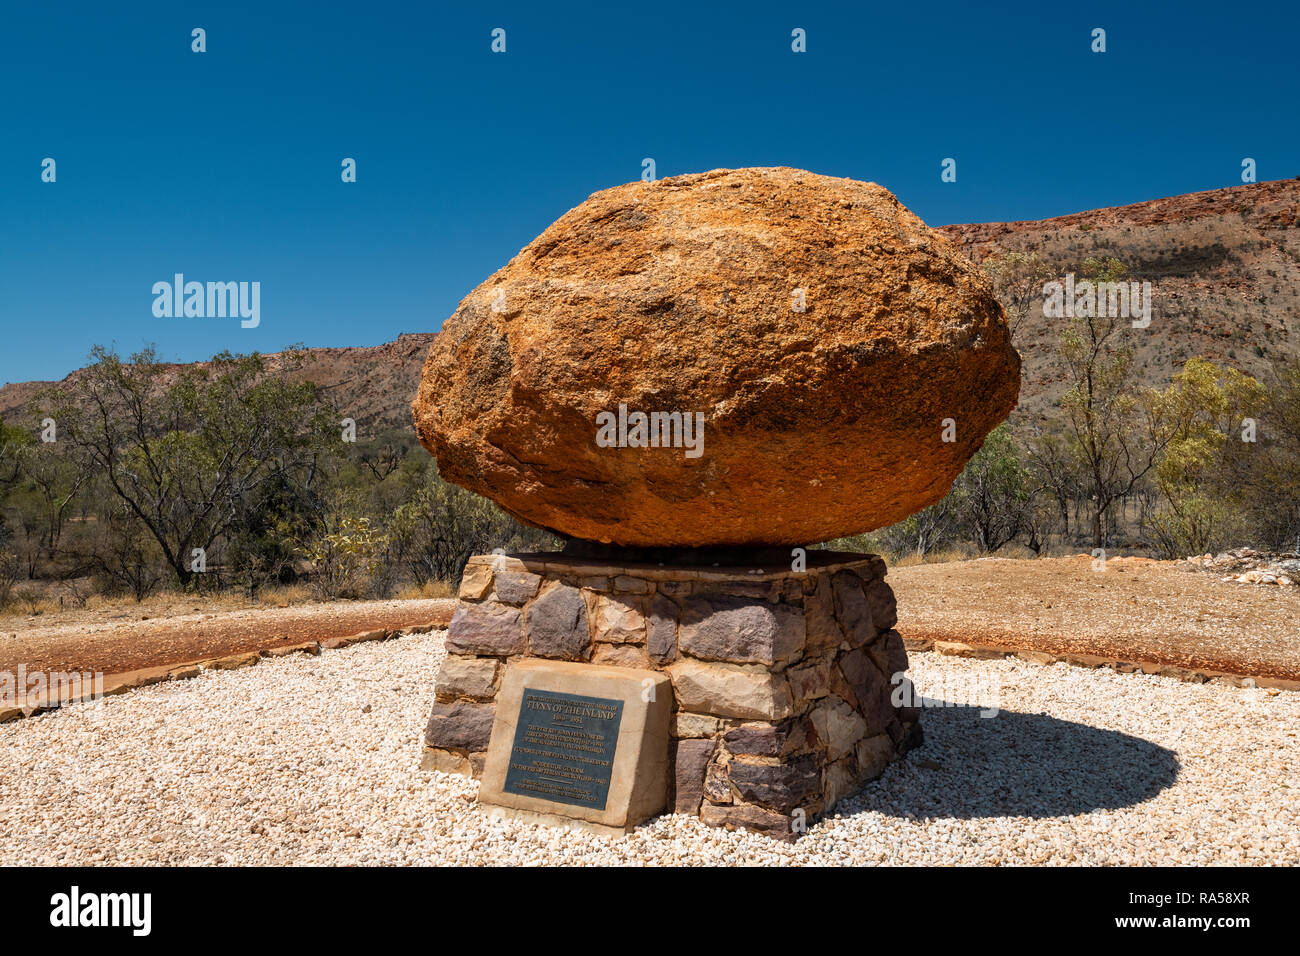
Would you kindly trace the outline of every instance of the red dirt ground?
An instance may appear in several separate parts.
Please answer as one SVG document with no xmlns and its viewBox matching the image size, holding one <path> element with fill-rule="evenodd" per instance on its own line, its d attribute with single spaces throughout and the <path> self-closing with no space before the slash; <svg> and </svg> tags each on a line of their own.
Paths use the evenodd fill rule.
<svg viewBox="0 0 1300 956">
<path fill-rule="evenodd" d="M 887 578 L 898 598 L 898 631 L 907 639 L 952 641 L 1062 654 L 1072 653 L 1252 676 L 1300 680 L 1300 587 L 1238 584 L 1176 562 L 1110 557 L 1103 571 L 1094 571 L 1090 556 L 1029 560 L 989 559 L 891 568 Z"/>
<path fill-rule="evenodd" d="M 284 608 L 268 606 L 206 614 L 173 615 L 126 622 L 100 619 L 62 625 L 55 619 L 36 626 L 0 623 L 0 671 L 13 671 L 21 662 L 30 671 L 87 671 L 114 674 L 149 667 L 197 662 L 249 651 L 259 651 L 301 642 L 341 637 L 372 630 L 428 625 L 445 628 L 455 601 L 443 599 L 423 599 L 305 604 Z"/>
</svg>

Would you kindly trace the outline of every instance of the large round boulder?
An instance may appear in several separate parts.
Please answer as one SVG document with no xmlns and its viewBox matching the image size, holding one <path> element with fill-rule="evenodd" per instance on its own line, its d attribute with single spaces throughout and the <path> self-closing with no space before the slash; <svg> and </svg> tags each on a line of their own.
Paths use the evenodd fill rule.
<svg viewBox="0 0 1300 956">
<path fill-rule="evenodd" d="M 688 175 L 606 189 L 569 211 L 461 302 L 431 347 L 413 409 L 419 438 L 437 460 L 442 477 L 488 497 L 526 523 L 587 540 L 632 546 L 805 545 L 889 525 L 940 499 L 987 434 L 1017 402 L 1020 360 L 989 282 L 959 251 L 878 185 L 783 168 L 753 168 Z M 703 420 L 702 437 L 681 426 Z"/>
</svg>

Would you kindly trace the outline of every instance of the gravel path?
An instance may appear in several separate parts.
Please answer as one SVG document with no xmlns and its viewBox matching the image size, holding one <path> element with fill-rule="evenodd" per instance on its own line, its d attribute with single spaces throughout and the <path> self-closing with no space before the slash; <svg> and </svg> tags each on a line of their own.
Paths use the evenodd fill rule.
<svg viewBox="0 0 1300 956">
<path fill-rule="evenodd" d="M 1300 694 L 1187 683 L 1166 678 L 1053 665 L 914 655 L 912 673 L 919 688 L 932 696 L 1000 704 L 999 716 L 984 719 L 972 708 L 929 709 L 923 718 L 928 741 L 791 847 L 750 834 L 716 831 L 679 815 L 659 818 L 622 841 L 489 819 L 473 805 L 476 782 L 418 770 L 419 743 L 445 635 L 434 633 L 273 660 L 243 670 L 214 672 L 0 726 L 0 864 L 363 864 L 440 863 L 703 864 L 1014 863 L 1220 864 L 1300 862 Z"/>
</svg>

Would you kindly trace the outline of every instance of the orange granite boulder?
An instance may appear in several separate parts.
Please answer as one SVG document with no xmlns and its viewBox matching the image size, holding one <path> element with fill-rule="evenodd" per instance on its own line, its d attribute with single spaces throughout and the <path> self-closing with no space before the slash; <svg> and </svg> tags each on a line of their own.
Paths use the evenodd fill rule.
<svg viewBox="0 0 1300 956">
<path fill-rule="evenodd" d="M 563 216 L 461 302 L 431 347 L 413 409 L 420 440 L 436 458 L 442 477 L 492 499 L 526 523 L 591 541 L 627 546 L 798 545 L 820 542 L 894 523 L 941 498 L 987 434 L 1017 403 L 1020 363 L 1002 310 L 980 270 L 878 185 L 784 168 L 718 170 L 603 190 Z"/>
</svg>

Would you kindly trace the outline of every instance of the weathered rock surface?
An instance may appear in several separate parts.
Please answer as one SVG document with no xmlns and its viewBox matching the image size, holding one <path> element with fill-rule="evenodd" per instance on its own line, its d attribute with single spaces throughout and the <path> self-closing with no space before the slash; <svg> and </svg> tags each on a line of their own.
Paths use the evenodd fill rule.
<svg viewBox="0 0 1300 956">
<path fill-rule="evenodd" d="M 440 668 L 436 688 L 439 698 L 449 698 L 464 697 L 476 699 L 490 699 L 495 695 L 500 664 L 491 657 L 483 658 L 448 655 Z"/>
<path fill-rule="evenodd" d="M 788 687 L 783 677 L 765 668 L 751 665 L 710 664 L 693 660 L 683 660 L 667 667 L 680 706 L 684 709 L 725 717 L 780 719 L 790 715 L 792 708 Z"/>
<path fill-rule="evenodd" d="M 729 781 L 743 799 L 751 803 L 779 811 L 789 811 L 815 794 L 821 782 L 821 770 L 813 755 L 805 755 L 782 764 L 749 762 L 744 760 L 734 760 L 729 767 Z"/>
<path fill-rule="evenodd" d="M 569 212 L 463 300 L 432 346 L 413 408 L 421 442 L 437 457 L 441 476 L 491 498 L 523 521 L 583 539 L 632 546 L 807 544 L 888 525 L 939 499 L 991 428 L 1015 406 L 1020 360 L 1011 346 L 1005 317 L 980 271 L 880 186 L 783 168 L 711 171 L 605 190 Z M 631 412 L 701 413 L 705 424 L 700 457 L 687 457 L 684 447 L 601 447 L 596 443 L 598 414 L 617 411 L 622 403 Z M 955 421 L 955 441 L 943 441 L 944 419 Z"/>
<path fill-rule="evenodd" d="M 537 656 L 552 658 L 573 658 L 581 654 L 589 640 L 588 620 L 585 602 L 577 589 L 561 585 L 557 585 L 537 599 L 529 610 L 528 627 L 532 653 Z"/>
<path fill-rule="evenodd" d="M 681 621 L 680 643 L 681 649 L 699 659 L 737 663 L 785 664 L 802 651 L 805 640 L 804 615 L 797 609 L 758 603 L 739 597 L 718 596 L 692 599 L 685 603 Z"/>
<path fill-rule="evenodd" d="M 698 814 L 703 796 L 703 786 L 706 769 L 716 747 L 716 741 L 709 739 L 689 739 L 676 742 L 673 746 L 674 759 L 673 798 L 674 812 L 692 814 Z"/>
<path fill-rule="evenodd" d="M 459 603 L 449 626 L 447 648 L 450 653 L 467 655 L 478 654 L 507 656 L 524 652 L 525 646 L 519 610 L 501 605 L 484 605 Z"/>
<path fill-rule="evenodd" d="M 426 730 L 426 742 L 432 747 L 447 750 L 480 751 L 486 749 L 490 738 L 495 712 L 494 704 L 480 704 L 457 701 L 450 704 L 435 702 Z"/>
</svg>

